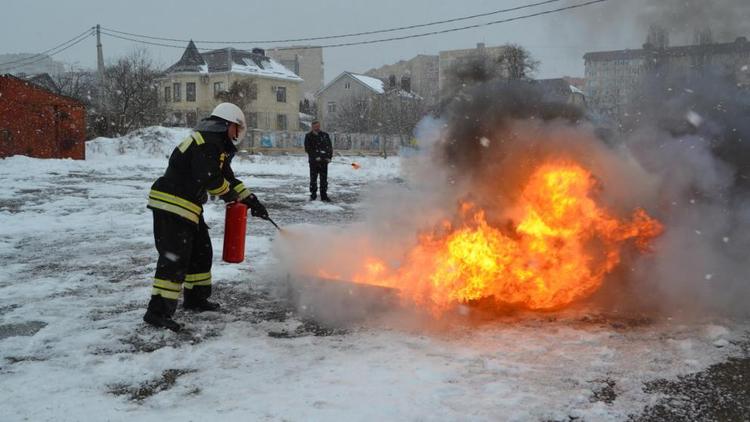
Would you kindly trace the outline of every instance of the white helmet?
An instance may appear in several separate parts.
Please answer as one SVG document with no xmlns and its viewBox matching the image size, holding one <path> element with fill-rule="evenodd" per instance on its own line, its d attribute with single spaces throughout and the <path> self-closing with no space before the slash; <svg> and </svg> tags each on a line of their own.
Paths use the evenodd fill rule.
<svg viewBox="0 0 750 422">
<path fill-rule="evenodd" d="M 218 117 L 232 123 L 235 123 L 239 125 L 239 130 L 238 137 L 234 140 L 237 141 L 242 140 L 245 136 L 247 127 L 245 121 L 245 116 L 241 109 L 237 105 L 226 102 L 225 103 L 221 103 L 215 107 L 210 116 Z"/>
</svg>

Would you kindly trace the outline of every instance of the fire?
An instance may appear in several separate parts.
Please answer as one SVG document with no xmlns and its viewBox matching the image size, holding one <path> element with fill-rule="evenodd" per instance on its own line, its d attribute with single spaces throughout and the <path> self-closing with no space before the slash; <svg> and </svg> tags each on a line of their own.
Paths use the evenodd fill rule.
<svg viewBox="0 0 750 422">
<path fill-rule="evenodd" d="M 490 226 L 483 211 L 467 201 L 461 204 L 458 222 L 444 222 L 431 233 L 422 235 L 418 243 L 395 269 L 378 258 L 371 257 L 366 260 L 360 273 L 350 277 L 354 282 L 397 288 L 404 298 L 439 311 L 459 303 L 490 299 L 497 303 L 535 310 L 550 310 L 563 307 L 594 292 L 601 286 L 604 279 L 621 261 L 621 254 L 630 240 L 642 251 L 647 250 L 649 241 L 662 232 L 663 226 L 640 209 L 635 210 L 629 220 L 618 219 L 595 202 L 593 197 L 598 185 L 591 173 L 576 163 L 568 162 L 545 163 L 534 171 L 519 196 L 513 223 L 501 228 Z"/>
</svg>

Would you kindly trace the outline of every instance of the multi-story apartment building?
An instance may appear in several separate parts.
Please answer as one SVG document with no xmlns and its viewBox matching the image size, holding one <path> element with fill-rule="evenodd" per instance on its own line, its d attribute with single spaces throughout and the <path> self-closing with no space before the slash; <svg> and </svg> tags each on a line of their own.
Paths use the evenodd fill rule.
<svg viewBox="0 0 750 422">
<path fill-rule="evenodd" d="M 267 55 L 295 73 L 297 75 L 303 79 L 301 87 L 303 98 L 313 102 L 315 94 L 324 86 L 324 71 L 323 48 L 315 46 L 300 46 L 296 47 L 273 48 L 266 51 Z"/>
<path fill-rule="evenodd" d="M 386 81 L 392 78 L 402 82 L 407 77 L 409 81 L 409 89 L 423 98 L 427 107 L 431 107 L 439 102 L 441 93 L 451 75 L 451 71 L 455 66 L 468 61 L 480 59 L 485 61 L 488 68 L 498 68 L 504 66 L 498 62 L 507 50 L 505 46 L 486 47 L 484 43 L 478 43 L 476 48 L 440 51 L 437 55 L 419 55 L 409 60 L 403 60 L 396 63 L 369 70 L 366 74 Z M 506 73 L 504 69 L 498 69 L 498 74 L 502 75 Z"/>
<path fill-rule="evenodd" d="M 585 89 L 588 107 L 593 111 L 616 118 L 623 115 L 631 102 L 638 100 L 638 96 L 648 89 L 649 78 L 657 78 L 667 85 L 674 85 L 674 90 L 681 86 L 687 89 L 693 84 L 708 76 L 727 78 L 740 87 L 750 85 L 750 42 L 743 36 L 733 42 L 658 48 L 646 44 L 643 49 L 593 52 L 584 55 L 585 65 Z"/>
</svg>

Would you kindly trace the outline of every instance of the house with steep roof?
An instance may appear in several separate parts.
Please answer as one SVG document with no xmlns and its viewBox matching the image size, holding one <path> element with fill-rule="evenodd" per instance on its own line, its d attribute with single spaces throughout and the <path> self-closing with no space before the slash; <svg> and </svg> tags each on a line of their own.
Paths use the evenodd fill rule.
<svg viewBox="0 0 750 422">
<path fill-rule="evenodd" d="M 316 101 L 318 105 L 318 116 L 326 127 L 336 120 L 336 116 L 341 112 L 343 107 L 350 107 L 352 102 L 365 101 L 376 95 L 382 95 L 385 91 L 385 85 L 383 81 L 378 78 L 344 71 L 316 93 Z"/>
<path fill-rule="evenodd" d="M 224 48 L 200 52 L 193 41 L 190 41 L 181 58 L 166 70 L 164 77 L 160 79 L 159 94 L 170 113 L 169 123 L 176 125 L 191 127 L 200 119 L 208 116 L 215 106 L 229 98 L 238 98 L 235 102 L 243 108 L 249 127 L 265 130 L 299 130 L 299 107 L 302 79 L 293 72 L 266 55 L 264 50 L 257 48 L 250 51 L 231 48 Z M 242 90 L 243 84 L 254 88 Z"/>
</svg>

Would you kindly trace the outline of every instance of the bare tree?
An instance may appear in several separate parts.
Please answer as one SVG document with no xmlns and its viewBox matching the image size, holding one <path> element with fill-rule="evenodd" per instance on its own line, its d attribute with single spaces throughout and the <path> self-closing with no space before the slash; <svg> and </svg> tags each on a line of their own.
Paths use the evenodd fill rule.
<svg viewBox="0 0 750 422">
<path fill-rule="evenodd" d="M 97 134 L 110 136 L 123 134 L 138 128 L 162 123 L 166 114 L 164 104 L 159 101 L 157 80 L 160 74 L 149 55 L 145 49 L 138 49 L 129 55 L 121 58 L 116 62 L 105 69 L 105 77 L 101 92 L 101 105 L 96 109 L 90 111 L 95 120 L 92 128 Z"/>
<path fill-rule="evenodd" d="M 539 61 L 533 59 L 529 51 L 520 45 L 514 44 L 506 44 L 502 53 L 497 60 L 501 67 L 506 79 L 511 80 L 527 80 L 538 69 Z"/>
<path fill-rule="evenodd" d="M 366 96 L 358 97 L 352 96 L 340 102 L 338 109 L 327 123 L 329 130 L 342 132 L 365 133 L 370 132 L 373 126 L 372 106 L 374 97 L 370 96 Z"/>
<path fill-rule="evenodd" d="M 524 47 L 516 44 L 507 44 L 502 47 L 501 53 L 495 57 L 484 51 L 478 51 L 473 55 L 456 61 L 447 71 L 441 94 L 442 101 L 438 108 L 438 112 L 443 109 L 456 98 L 462 98 L 465 92 L 478 84 L 494 80 L 512 81 L 517 80 L 529 80 L 533 74 L 538 68 L 539 64 Z"/>
<path fill-rule="evenodd" d="M 253 79 L 244 79 L 240 80 L 234 80 L 228 90 L 215 93 L 215 98 L 223 102 L 230 102 L 238 106 L 243 110 L 247 111 L 247 107 L 255 100 L 257 99 L 257 85 Z"/>
<path fill-rule="evenodd" d="M 53 76 L 53 79 L 58 89 L 59 94 L 74 98 L 82 102 L 88 107 L 92 104 L 96 95 L 96 76 L 93 72 L 79 69 L 72 69 L 69 71 L 60 73 Z"/>
<path fill-rule="evenodd" d="M 422 98 L 413 93 L 398 89 L 388 91 L 383 95 L 376 98 L 373 110 L 377 113 L 373 117 L 382 133 L 388 134 L 409 136 L 413 134 L 414 129 L 419 121 L 426 113 Z"/>
<path fill-rule="evenodd" d="M 669 32 L 665 28 L 658 25 L 651 25 L 649 28 L 647 37 L 646 44 L 652 48 L 659 49 L 666 49 L 669 45 Z"/>
<path fill-rule="evenodd" d="M 713 34 L 710 28 L 702 28 L 704 29 L 699 29 L 695 31 L 694 36 L 694 44 L 699 45 L 706 45 L 714 43 L 714 39 Z"/>
</svg>

